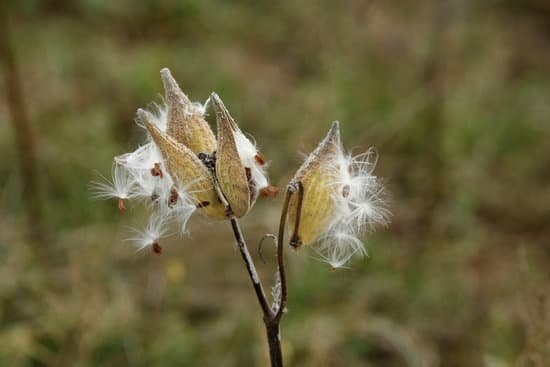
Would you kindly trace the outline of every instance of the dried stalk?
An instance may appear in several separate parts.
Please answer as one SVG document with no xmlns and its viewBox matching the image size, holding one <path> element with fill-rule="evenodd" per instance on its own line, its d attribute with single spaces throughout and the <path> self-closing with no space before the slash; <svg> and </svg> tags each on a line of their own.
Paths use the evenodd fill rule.
<svg viewBox="0 0 550 367">
<path fill-rule="evenodd" d="M 268 341 L 270 358 L 272 367 L 283 367 L 282 356 L 279 333 L 279 320 L 275 319 L 275 316 L 267 301 L 265 294 L 253 261 L 251 257 L 239 226 L 237 219 L 233 217 L 230 221 L 232 226 L 233 232 L 239 248 L 242 258 L 246 265 L 249 276 L 251 280 L 257 298 L 263 313 L 263 320 L 265 325 Z"/>
<path fill-rule="evenodd" d="M 31 242 L 38 242 L 43 239 L 42 210 L 39 192 L 36 157 L 34 149 L 36 145 L 32 134 L 30 121 L 25 107 L 22 89 L 22 84 L 14 51 L 10 41 L 10 31 L 7 16 L 6 6 L 0 3 L 0 59 L 5 80 L 7 102 L 16 140 L 16 145 L 18 150 L 20 170 L 23 190 L 23 200 L 25 204 L 30 238 Z"/>
<path fill-rule="evenodd" d="M 269 348 L 270 359 L 272 367 L 283 367 L 280 333 L 280 322 L 283 315 L 286 311 L 287 300 L 288 296 L 286 276 L 284 261 L 284 234 L 288 209 L 291 197 L 298 190 L 300 202 L 303 197 L 303 188 L 301 184 L 290 184 L 287 189 L 281 215 L 277 240 L 277 254 L 278 274 L 281 287 L 281 294 L 274 311 L 269 305 L 259 277 L 236 218 L 233 217 L 230 219 L 234 235 L 251 281 L 257 298 L 263 313 L 263 319 L 266 330 Z"/>
</svg>

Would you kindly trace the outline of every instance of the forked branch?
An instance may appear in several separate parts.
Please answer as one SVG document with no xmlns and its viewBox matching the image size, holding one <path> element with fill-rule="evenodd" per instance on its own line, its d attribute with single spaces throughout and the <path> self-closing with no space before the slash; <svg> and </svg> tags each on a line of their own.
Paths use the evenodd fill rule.
<svg viewBox="0 0 550 367">
<path fill-rule="evenodd" d="M 271 364 L 272 367 L 283 367 L 279 327 L 281 319 L 286 309 L 288 294 L 285 268 L 284 261 L 284 234 L 287 215 L 291 199 L 294 193 L 298 192 L 298 208 L 301 207 L 303 196 L 303 189 L 302 184 L 298 183 L 289 185 L 286 191 L 279 226 L 279 232 L 277 238 L 277 265 L 278 277 L 281 288 L 281 294 L 279 298 L 278 303 L 273 309 L 269 306 L 259 277 L 236 218 L 234 216 L 230 219 L 234 235 L 237 241 L 238 246 L 259 303 L 262 310 L 268 341 Z M 299 215 L 296 220 L 296 228 L 299 223 Z"/>
</svg>

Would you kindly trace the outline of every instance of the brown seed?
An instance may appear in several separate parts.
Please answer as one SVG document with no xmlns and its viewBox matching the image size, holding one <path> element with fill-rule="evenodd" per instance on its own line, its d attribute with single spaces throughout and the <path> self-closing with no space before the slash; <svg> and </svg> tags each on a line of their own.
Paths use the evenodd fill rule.
<svg viewBox="0 0 550 367">
<path fill-rule="evenodd" d="M 279 191 L 280 190 L 276 187 L 271 185 L 268 185 L 260 190 L 260 194 L 264 197 L 275 197 L 278 195 Z"/>
<path fill-rule="evenodd" d="M 210 205 L 210 202 L 208 201 L 203 201 L 199 203 L 195 206 L 199 209 L 202 208 L 204 208 Z"/>
<path fill-rule="evenodd" d="M 154 167 L 151 170 L 152 177 L 153 176 L 159 176 L 162 180 L 163 176 L 163 172 L 160 166 L 160 163 L 156 162 L 158 163 L 154 163 Z"/>
<path fill-rule="evenodd" d="M 346 184 L 346 185 L 343 186 L 342 191 L 342 195 L 345 199 L 346 198 L 349 196 L 350 192 L 350 186 Z"/>
<path fill-rule="evenodd" d="M 263 166 L 265 164 L 265 160 L 264 156 L 260 153 L 259 152 L 255 155 L 254 159 L 255 158 L 256 163 Z"/>
<path fill-rule="evenodd" d="M 118 203 L 118 208 L 121 214 L 124 214 L 126 212 L 126 208 L 124 200 L 125 199 L 119 198 Z"/>
<path fill-rule="evenodd" d="M 162 252 L 162 248 L 157 241 L 152 244 L 152 250 L 154 254 L 160 255 Z"/>
<path fill-rule="evenodd" d="M 168 205 L 170 208 L 174 206 L 177 202 L 179 196 L 176 188 L 174 187 L 172 187 L 170 191 L 170 195 L 168 199 Z"/>
</svg>

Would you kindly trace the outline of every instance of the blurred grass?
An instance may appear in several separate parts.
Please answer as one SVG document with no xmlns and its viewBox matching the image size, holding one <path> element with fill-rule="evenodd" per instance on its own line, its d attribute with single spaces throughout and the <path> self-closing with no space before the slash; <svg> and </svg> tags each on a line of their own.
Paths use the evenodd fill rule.
<svg viewBox="0 0 550 367">
<path fill-rule="evenodd" d="M 300 162 L 299 152 L 309 152 L 334 119 L 341 120 L 345 145 L 357 151 L 375 145 L 381 157 L 376 173 L 385 179 L 392 194 L 393 224 L 369 238 L 369 259 L 353 262 L 351 270 L 333 273 L 306 252 L 289 252 L 290 304 L 282 329 L 284 354 L 290 366 L 545 366 L 550 348 L 550 296 L 548 290 L 550 195 L 550 9 L 545 1 L 460 1 L 380 2 L 282 1 L 262 4 L 250 1 L 51 1 L 8 1 L 12 35 L 37 145 L 41 188 L 48 232 L 45 255 L 38 259 L 27 242 L 17 156 L 5 98 L 5 84 L 0 88 L 0 168 L 0 366 L 257 366 L 267 364 L 261 319 L 227 226 L 194 220 L 190 237 L 166 239 L 162 258 L 137 252 L 125 244 L 126 227 L 144 222 L 144 211 L 136 206 L 120 218 L 114 203 L 89 200 L 88 182 L 109 171 L 113 156 L 133 149 L 143 139 L 133 121 L 135 110 L 161 98 L 160 68 L 167 66 L 193 100 L 203 101 L 213 89 L 220 94 L 244 130 L 252 134 L 270 161 L 271 180 L 282 187 Z M 243 224 L 252 248 L 261 235 L 276 228 L 280 200 L 259 203 Z M 272 278 L 274 261 L 259 267 L 266 281 Z"/>
</svg>

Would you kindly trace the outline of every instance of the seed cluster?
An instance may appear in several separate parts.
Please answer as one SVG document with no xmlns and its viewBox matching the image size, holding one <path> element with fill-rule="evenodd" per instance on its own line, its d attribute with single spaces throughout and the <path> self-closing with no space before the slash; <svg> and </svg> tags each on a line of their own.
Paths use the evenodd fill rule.
<svg viewBox="0 0 550 367">
<path fill-rule="evenodd" d="M 95 196 L 99 198 L 117 198 L 119 212 L 126 213 L 128 200 L 141 199 L 152 213 L 144 230 L 134 230 L 135 236 L 131 238 L 139 249 L 150 247 L 154 253 L 161 254 L 160 239 L 167 235 L 167 225 L 171 222 L 179 222 L 182 234 L 186 232 L 186 222 L 196 212 L 210 219 L 223 220 L 246 215 L 259 196 L 272 197 L 277 195 L 278 189 L 268 183 L 265 171 L 266 159 L 240 129 L 218 95 L 213 93 L 204 105 L 192 103 L 179 87 L 167 68 L 163 69 L 161 75 L 165 91 L 165 103 L 152 111 L 137 110 L 137 122 L 146 132 L 146 142 L 134 151 L 115 157 L 111 181 L 94 183 Z M 290 245 L 297 249 L 311 246 L 321 258 L 335 268 L 342 267 L 354 254 L 365 255 L 366 251 L 361 238 L 377 224 L 387 224 L 390 213 L 385 207 L 386 195 L 377 177 L 372 174 L 376 163 L 376 154 L 374 150 L 354 156 L 345 153 L 341 142 L 339 122 L 334 122 L 327 135 L 299 168 L 288 186 L 292 194 L 288 202 L 287 219 L 291 232 Z M 215 113 L 217 127 L 215 135 L 204 118 L 204 113 L 209 106 Z"/>
</svg>

